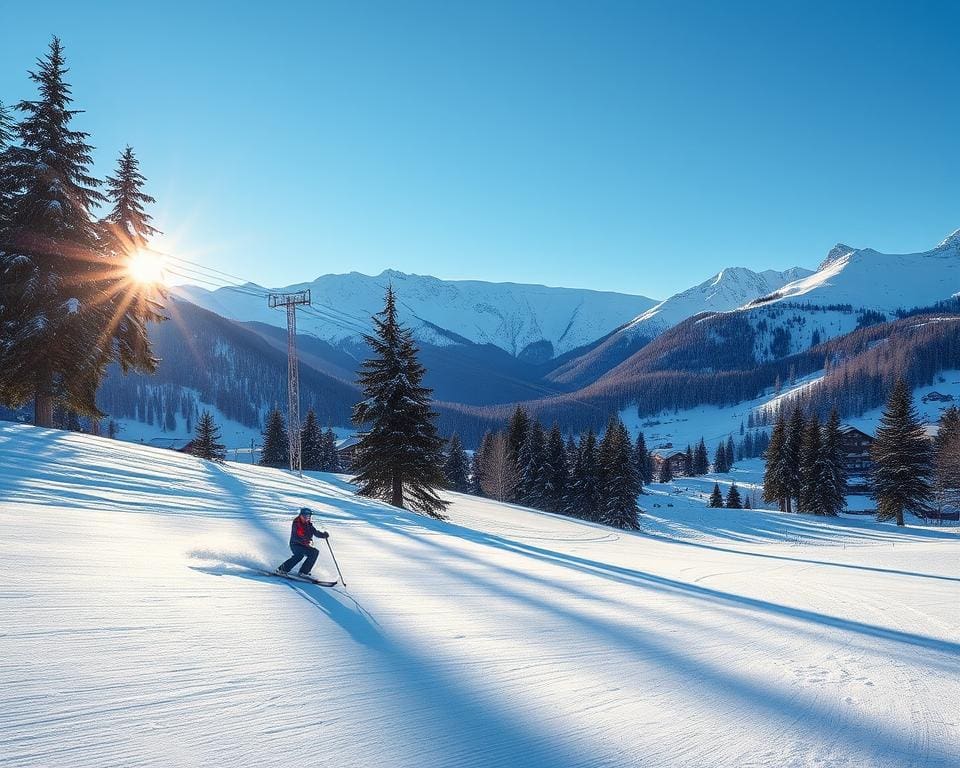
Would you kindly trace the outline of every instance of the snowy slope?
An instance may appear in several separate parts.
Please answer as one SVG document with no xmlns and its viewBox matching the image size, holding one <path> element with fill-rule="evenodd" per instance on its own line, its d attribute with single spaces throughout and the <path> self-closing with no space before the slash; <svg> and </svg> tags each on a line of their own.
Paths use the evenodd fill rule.
<svg viewBox="0 0 960 768">
<path fill-rule="evenodd" d="M 298 319 L 298 329 L 333 343 L 355 341 L 368 329 L 370 316 L 382 309 L 385 287 L 392 283 L 398 295 L 401 318 L 412 327 L 420 340 L 443 346 L 464 339 L 477 343 L 492 343 L 518 357 L 530 345 L 545 341 L 552 345 L 544 360 L 595 340 L 652 306 L 656 302 L 645 297 L 617 293 L 506 283 L 492 283 L 477 281 L 451 281 L 388 270 L 374 277 L 355 273 L 321 276 L 314 281 L 275 290 L 311 290 L 314 308 L 324 317 L 302 314 Z M 265 300 L 226 289 L 211 291 L 195 286 L 179 286 L 173 293 L 230 319 L 284 325 L 286 315 L 268 308 Z"/>
<path fill-rule="evenodd" d="M 295 479 L 280 471 L 239 465 L 213 466 L 187 456 L 70 433 L 3 424 L 0 428 L 0 749 L 4 768 L 92 766 L 493 766 L 924 766 L 954 766 L 960 740 L 960 619 L 957 612 L 960 543 L 950 531 L 778 515 L 707 510 L 694 499 L 652 510 L 647 533 L 633 534 L 457 495 L 447 524 L 354 497 L 347 483 L 331 475 Z M 305 502 L 319 510 L 315 521 L 328 529 L 349 586 L 333 590 L 294 585 L 254 574 L 244 564 L 274 564 L 284 557 L 290 511 Z M 334 573 L 325 551 L 316 572 Z M 802 548 L 785 531 L 805 533 Z"/>
<path fill-rule="evenodd" d="M 572 386 L 585 386 L 627 359 L 647 341 L 686 319 L 703 312 L 716 312 L 734 310 L 751 301 L 767 294 L 800 277 L 811 274 L 810 270 L 797 267 L 782 272 L 771 270 L 756 272 L 745 268 L 736 267 L 725 269 L 702 283 L 672 296 L 649 309 L 573 358 L 563 362 L 547 376 L 551 381 Z"/>
<path fill-rule="evenodd" d="M 624 333 L 653 337 L 682 321 L 699 313 L 733 310 L 755 299 L 773 292 L 792 282 L 812 275 L 812 270 L 796 267 L 783 271 L 768 270 L 757 272 L 741 267 L 726 268 L 702 283 L 672 296 L 656 305 L 636 318 L 623 329 Z"/>
<path fill-rule="evenodd" d="M 960 291 L 960 229 L 931 250 L 912 254 L 888 254 L 869 249 L 853 249 L 838 243 L 816 273 L 793 282 L 780 289 L 778 299 L 782 302 L 807 302 L 821 305 L 844 304 L 886 312 L 929 305 L 949 298 Z"/>
</svg>

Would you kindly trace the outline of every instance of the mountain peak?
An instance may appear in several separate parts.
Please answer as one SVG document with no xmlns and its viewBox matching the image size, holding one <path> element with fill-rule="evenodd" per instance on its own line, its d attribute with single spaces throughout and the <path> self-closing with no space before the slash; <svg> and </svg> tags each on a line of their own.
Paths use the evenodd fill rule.
<svg viewBox="0 0 960 768">
<path fill-rule="evenodd" d="M 939 242 L 938 248 L 943 248 L 952 246 L 956 245 L 960 245 L 960 229 L 957 229 L 952 233 L 945 238 L 940 244 Z"/>
<path fill-rule="evenodd" d="M 818 270 L 821 270 L 854 252 L 857 249 L 842 243 L 837 243 L 828 253 L 825 259 L 819 265 Z"/>
</svg>

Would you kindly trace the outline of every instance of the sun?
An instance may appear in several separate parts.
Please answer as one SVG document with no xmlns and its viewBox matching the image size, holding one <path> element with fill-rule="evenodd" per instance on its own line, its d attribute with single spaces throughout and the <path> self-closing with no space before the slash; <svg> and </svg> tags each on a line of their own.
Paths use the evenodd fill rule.
<svg viewBox="0 0 960 768">
<path fill-rule="evenodd" d="M 141 249 L 133 253 L 128 260 L 127 269 L 130 278 L 135 282 L 146 285 L 165 284 L 166 278 L 164 271 L 165 263 L 163 256 L 155 251 Z"/>
</svg>

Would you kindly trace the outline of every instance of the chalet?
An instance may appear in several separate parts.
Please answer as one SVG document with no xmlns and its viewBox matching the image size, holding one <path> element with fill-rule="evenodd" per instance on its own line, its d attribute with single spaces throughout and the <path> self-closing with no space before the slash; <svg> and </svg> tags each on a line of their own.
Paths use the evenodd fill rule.
<svg viewBox="0 0 960 768">
<path fill-rule="evenodd" d="M 850 425 L 844 425 L 840 426 L 840 450 L 843 467 L 847 477 L 847 492 L 851 494 L 868 494 L 870 489 L 869 476 L 872 466 L 870 451 L 874 437 Z"/>
<path fill-rule="evenodd" d="M 149 440 L 147 444 L 150 446 L 172 450 L 184 453 L 190 453 L 193 446 L 193 438 L 171 438 L 157 437 Z"/>
<path fill-rule="evenodd" d="M 346 472 L 352 468 L 352 464 L 356 454 L 357 447 L 360 441 L 358 435 L 352 435 L 344 439 L 337 441 L 336 448 L 342 470 Z"/>
<path fill-rule="evenodd" d="M 686 452 L 673 449 L 655 449 L 650 452 L 653 464 L 654 478 L 658 476 L 664 463 L 669 462 L 671 466 L 671 472 L 674 476 L 678 476 L 686 474 Z"/>
</svg>

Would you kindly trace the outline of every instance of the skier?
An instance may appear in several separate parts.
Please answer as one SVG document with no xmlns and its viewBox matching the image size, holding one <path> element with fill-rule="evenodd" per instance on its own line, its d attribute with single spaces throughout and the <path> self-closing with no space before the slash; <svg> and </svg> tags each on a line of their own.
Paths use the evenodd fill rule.
<svg viewBox="0 0 960 768">
<path fill-rule="evenodd" d="M 303 576 L 308 576 L 317 559 L 319 552 L 315 547 L 311 546 L 312 537 L 327 539 L 330 535 L 325 531 L 320 531 L 313 526 L 311 520 L 312 510 L 306 507 L 302 507 L 292 523 L 289 545 L 293 555 L 277 568 L 277 574 L 286 575 L 299 561 L 306 559 L 297 572 Z"/>
</svg>

